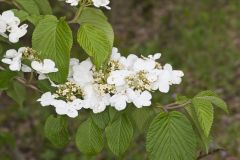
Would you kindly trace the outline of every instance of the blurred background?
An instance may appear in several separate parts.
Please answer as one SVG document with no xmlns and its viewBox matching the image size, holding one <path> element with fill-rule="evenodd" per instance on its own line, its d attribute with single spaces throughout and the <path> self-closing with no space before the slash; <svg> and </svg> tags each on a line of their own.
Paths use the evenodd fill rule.
<svg viewBox="0 0 240 160">
<path fill-rule="evenodd" d="M 183 70 L 185 74 L 182 85 L 173 88 L 170 94 L 163 96 L 156 95 L 154 99 L 159 101 L 164 104 L 173 101 L 174 95 L 179 93 L 191 97 L 200 91 L 208 89 L 215 90 L 227 103 L 230 108 L 230 112 L 229 116 L 218 110 L 215 110 L 216 116 L 213 128 L 213 145 L 225 149 L 203 159 L 208 160 L 240 160 L 240 0 L 111 0 L 112 11 L 105 11 L 115 31 L 115 46 L 119 48 L 120 52 L 125 55 L 132 53 L 140 55 L 146 55 L 159 52 L 162 53 L 161 63 L 171 63 L 177 69 Z M 0 101 L 0 160 L 16 159 L 23 160 L 82 160 L 88 159 L 97 160 L 114 159 L 112 154 L 106 150 L 96 157 L 84 157 L 78 152 L 73 143 L 64 149 L 58 149 L 53 146 L 44 138 L 43 131 L 44 122 L 49 112 L 46 108 L 40 107 L 35 101 L 38 95 L 27 89 L 28 98 L 24 100 L 24 104 L 21 108 L 4 93 L 1 94 Z M 140 134 L 135 139 L 124 159 L 133 160 L 139 160 L 146 159 L 144 136 Z M 63 2 L 55 0 L 50 0 L 51 4 L 54 9 L 54 13 L 58 16 L 67 16 L 70 20 L 73 15 L 72 8 Z M 0 2 L 0 12 L 12 8 Z M 78 49 L 73 49 L 73 52 L 83 52 Z M 80 58 L 86 57 L 83 53 Z M 31 100 L 30 95 L 36 98 Z M 71 26 L 74 30 L 77 26 Z M 74 48 L 78 48 L 77 42 Z"/>
</svg>

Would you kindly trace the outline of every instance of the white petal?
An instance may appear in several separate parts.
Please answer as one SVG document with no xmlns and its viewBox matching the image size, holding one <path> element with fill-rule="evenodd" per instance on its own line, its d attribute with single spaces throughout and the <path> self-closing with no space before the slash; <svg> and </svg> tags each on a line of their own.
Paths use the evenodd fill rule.
<svg viewBox="0 0 240 160">
<path fill-rule="evenodd" d="M 159 83 L 159 91 L 163 93 L 168 93 L 170 89 L 170 87 L 169 82 L 163 81 Z"/>
<path fill-rule="evenodd" d="M 137 59 L 136 62 L 135 62 L 133 67 L 135 71 L 152 71 L 155 67 L 156 64 L 155 61 L 149 59 L 145 60 L 141 59 Z"/>
<path fill-rule="evenodd" d="M 23 63 L 21 68 L 22 72 L 26 72 L 27 73 L 32 71 L 32 69 L 28 66 L 24 64 Z"/>
<path fill-rule="evenodd" d="M 77 110 L 79 110 L 84 107 L 82 105 L 83 103 L 83 101 L 81 99 L 77 99 L 72 102 L 70 104 L 71 107 Z"/>
<path fill-rule="evenodd" d="M 18 54 L 18 52 L 14 49 L 10 49 L 6 51 L 6 56 L 4 57 L 9 58 L 13 58 L 17 56 Z"/>
<path fill-rule="evenodd" d="M 153 59 L 154 57 L 154 60 L 160 59 L 161 55 L 161 53 L 158 53 L 154 54 Z"/>
<path fill-rule="evenodd" d="M 3 21 L 0 19 L 0 33 L 5 33 L 7 29 L 7 24 Z"/>
<path fill-rule="evenodd" d="M 47 76 L 45 74 L 41 74 L 41 72 L 38 77 L 38 80 L 42 80 L 47 79 Z"/>
<path fill-rule="evenodd" d="M 10 64 L 9 69 L 13 71 L 20 71 L 21 69 L 21 59 L 19 57 L 15 57 L 12 62 L 12 64 Z"/>
<path fill-rule="evenodd" d="M 32 61 L 31 66 L 34 70 L 39 71 L 42 69 L 42 63 L 41 63 L 37 61 Z"/>
<path fill-rule="evenodd" d="M 132 69 L 132 68 L 134 64 L 138 58 L 136 55 L 132 54 L 131 54 L 127 57 L 126 62 L 125 64 L 126 68 L 131 69 Z"/>
<path fill-rule="evenodd" d="M 3 58 L 1 61 L 6 64 L 11 64 L 12 62 L 12 60 L 7 58 Z"/>
<path fill-rule="evenodd" d="M 171 65 L 169 64 L 165 64 L 164 66 L 164 70 L 171 71 L 173 70 Z"/>
<path fill-rule="evenodd" d="M 55 102 L 54 96 L 50 93 L 52 92 L 47 92 L 43 94 L 40 99 L 36 100 L 41 103 L 42 106 L 48 106 L 53 104 L 53 102 Z"/>
<path fill-rule="evenodd" d="M 67 115 L 72 118 L 76 118 L 78 115 L 78 114 L 77 110 L 70 108 L 68 108 L 67 111 Z"/>
<path fill-rule="evenodd" d="M 13 28 L 10 33 L 9 36 L 9 41 L 13 43 L 17 43 L 21 37 L 22 37 L 27 33 L 27 29 L 28 25 L 25 24 L 19 27 L 19 28 L 17 27 Z"/>
</svg>

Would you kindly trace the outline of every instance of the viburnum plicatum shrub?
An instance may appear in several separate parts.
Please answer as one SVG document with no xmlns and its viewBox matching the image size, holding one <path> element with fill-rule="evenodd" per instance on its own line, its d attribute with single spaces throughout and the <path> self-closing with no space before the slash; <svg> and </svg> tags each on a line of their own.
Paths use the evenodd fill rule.
<svg viewBox="0 0 240 160">
<path fill-rule="evenodd" d="M 170 87 L 181 84 L 184 73 L 180 70 L 174 70 L 170 64 L 162 62 L 160 52 L 146 57 L 130 54 L 126 57 L 122 56 L 118 49 L 114 47 L 114 35 L 113 30 L 107 18 L 100 9 L 110 10 L 110 0 L 66 0 L 64 4 L 74 6 L 76 13 L 72 20 L 68 20 L 64 17 L 57 17 L 52 14 L 51 6 L 47 0 L 19 0 L 7 1 L 2 0 L 0 3 L 7 2 L 17 9 L 3 11 L 0 16 L 0 52 L 2 52 L 0 78 L 0 90 L 4 91 L 21 106 L 23 101 L 21 97 L 26 86 L 40 93 L 38 101 L 42 107 L 49 107 L 53 109 L 52 115 L 47 120 L 44 128 L 46 137 L 57 147 L 64 147 L 74 138 L 77 147 L 84 155 L 98 155 L 105 147 L 118 157 L 122 157 L 132 143 L 134 133 L 139 132 L 146 136 L 146 149 L 149 159 L 156 160 L 194 160 L 202 153 L 208 153 L 208 147 L 211 142 L 210 132 L 214 117 L 214 105 L 228 112 L 226 104 L 213 91 L 204 91 L 191 98 L 177 95 L 176 102 L 166 105 L 161 105 L 161 98 L 158 103 L 152 103 L 152 95 L 168 94 Z M 81 61 L 71 56 L 71 50 L 75 40 L 90 58 Z M 80 120 L 76 117 L 85 117 L 81 123 L 76 133 L 70 134 L 69 130 L 70 126 L 69 119 Z M 69 25 L 78 24 L 78 31 L 73 33 Z M 34 26 L 33 34 L 29 29 L 29 25 Z M 26 40 L 32 36 L 31 42 Z M 20 41 L 25 38 L 24 44 Z"/>
</svg>

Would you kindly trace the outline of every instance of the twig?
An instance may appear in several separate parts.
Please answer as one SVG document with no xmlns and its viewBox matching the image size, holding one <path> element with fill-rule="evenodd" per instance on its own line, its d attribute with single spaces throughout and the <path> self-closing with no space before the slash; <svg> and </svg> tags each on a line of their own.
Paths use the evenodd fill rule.
<svg viewBox="0 0 240 160">
<path fill-rule="evenodd" d="M 191 100 L 188 101 L 184 103 L 179 105 L 174 105 L 176 106 L 172 105 L 174 106 L 166 106 L 164 107 L 168 110 L 171 109 L 175 109 L 182 108 L 191 103 Z"/>
<path fill-rule="evenodd" d="M 22 9 L 22 7 L 14 0 L 11 1 L 13 5 L 15 5 L 18 9 Z"/>
<path fill-rule="evenodd" d="M 25 79 L 20 77 L 16 77 L 16 80 L 21 83 L 25 86 L 39 92 L 41 92 L 38 88 L 33 85 L 28 83 Z M 0 65 L 0 70 L 5 70 L 5 68 L 1 66 Z"/>
<path fill-rule="evenodd" d="M 178 104 L 174 102 L 175 103 L 171 103 L 164 106 L 166 108 L 171 107 L 177 105 L 178 105 Z"/>
<path fill-rule="evenodd" d="M 210 155 L 212 155 L 218 152 L 223 151 L 225 150 L 221 148 L 217 148 L 219 149 L 215 149 L 206 154 L 202 155 L 201 155 L 196 159 L 199 160 L 206 157 Z"/>
<path fill-rule="evenodd" d="M 176 109 L 182 108 L 191 103 L 191 100 L 188 100 L 188 101 L 184 103 L 179 105 L 180 104 L 174 103 L 173 103 L 163 106 L 163 109 L 166 111 Z"/>
<path fill-rule="evenodd" d="M 30 84 L 24 79 L 20 77 L 15 78 L 18 80 L 16 81 L 18 81 L 27 87 L 39 92 L 41 92 L 38 88 L 31 84 Z"/>
<path fill-rule="evenodd" d="M 18 9 L 22 9 L 22 7 L 14 0 L 0 0 L 0 2 L 5 2 L 3 3 L 11 4 L 15 5 Z"/>
</svg>

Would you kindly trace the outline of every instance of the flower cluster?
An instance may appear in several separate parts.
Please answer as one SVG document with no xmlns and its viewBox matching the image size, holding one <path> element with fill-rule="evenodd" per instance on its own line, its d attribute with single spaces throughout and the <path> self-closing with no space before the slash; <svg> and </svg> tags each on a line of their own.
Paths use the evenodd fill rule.
<svg viewBox="0 0 240 160">
<path fill-rule="evenodd" d="M 0 15 L 0 35 L 5 36 L 3 37 L 9 38 L 9 41 L 13 43 L 17 43 L 21 37 L 23 37 L 27 32 L 28 25 L 26 24 L 24 24 L 20 26 L 19 27 L 20 23 L 20 19 L 14 15 L 13 11 L 9 10 L 2 13 L 2 15 Z"/>
<path fill-rule="evenodd" d="M 23 72 L 31 72 L 33 68 L 39 75 L 39 77 L 46 77 L 45 74 L 56 72 L 59 70 L 55 67 L 55 64 L 52 60 L 48 59 L 41 60 L 39 57 L 38 53 L 34 50 L 30 48 L 24 47 L 20 47 L 17 52 L 15 49 L 11 49 L 7 51 L 2 60 L 2 62 L 9 65 L 9 69 L 13 71 L 19 71 L 21 70 Z M 31 61 L 31 67 L 21 62 L 25 60 L 27 60 Z M 42 79 L 44 78 L 39 78 Z"/>
<path fill-rule="evenodd" d="M 68 80 L 65 84 L 57 85 L 57 89 L 55 93 L 48 92 L 43 94 L 41 98 L 38 100 L 42 106 L 54 106 L 57 113 L 61 115 L 67 114 L 70 117 L 75 117 L 78 115 L 78 111 L 83 108 L 90 109 L 95 113 L 103 112 L 107 106 L 111 106 L 120 111 L 125 109 L 128 103 L 133 103 L 138 108 L 151 105 L 151 101 L 152 97 L 151 93 L 157 90 L 163 93 L 167 93 L 172 85 L 181 83 L 181 79 L 184 75 L 182 71 L 178 70 L 173 70 L 170 64 L 161 65 L 157 60 L 161 57 L 160 53 L 155 54 L 147 57 L 138 57 L 135 55 L 131 54 L 127 57 L 122 57 L 117 48 L 113 48 L 111 57 L 105 70 L 97 70 L 89 58 L 80 63 L 78 59 L 73 58 L 70 62 Z"/>
<path fill-rule="evenodd" d="M 103 7 L 105 7 L 107 9 L 112 9 L 108 6 L 110 3 L 110 1 L 108 0 L 82 0 L 86 3 L 85 1 L 86 1 L 90 4 L 92 4 L 96 7 L 98 8 Z M 66 0 L 66 3 L 68 3 L 72 6 L 76 6 L 83 1 L 81 0 Z"/>
</svg>

